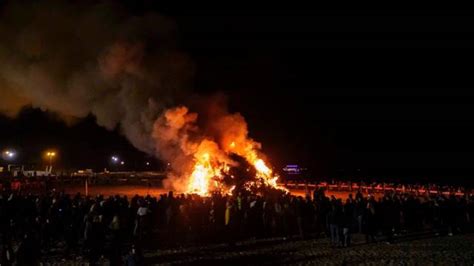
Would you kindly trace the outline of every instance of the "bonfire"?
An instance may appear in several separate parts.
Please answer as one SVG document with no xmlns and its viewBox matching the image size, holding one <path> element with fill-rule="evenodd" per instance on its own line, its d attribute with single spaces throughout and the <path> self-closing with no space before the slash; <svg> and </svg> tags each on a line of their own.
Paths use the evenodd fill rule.
<svg viewBox="0 0 474 266">
<path fill-rule="evenodd" d="M 243 117 L 239 114 L 218 113 L 205 126 L 206 130 L 199 126 L 197 113 L 189 112 L 188 107 L 180 106 L 166 111 L 162 117 L 155 123 L 154 137 L 160 145 L 156 148 L 174 160 L 172 166 L 173 170 L 169 177 L 170 183 L 173 189 L 187 193 L 197 194 L 203 196 L 207 196 L 215 192 L 226 194 L 231 194 L 237 191 L 245 190 L 254 192 L 271 189 L 285 191 L 285 189 L 277 184 L 279 176 L 275 173 L 265 160 L 265 156 L 261 152 L 261 144 L 248 137 L 247 125 Z"/>
</svg>

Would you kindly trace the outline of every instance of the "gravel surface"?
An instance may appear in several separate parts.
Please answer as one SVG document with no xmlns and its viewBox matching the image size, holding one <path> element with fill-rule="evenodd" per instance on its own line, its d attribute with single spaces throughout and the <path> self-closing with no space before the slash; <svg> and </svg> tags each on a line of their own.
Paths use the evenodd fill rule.
<svg viewBox="0 0 474 266">
<path fill-rule="evenodd" d="M 285 240 L 280 238 L 261 240 L 252 240 L 236 243 L 233 247 L 226 244 L 220 244 L 182 248 L 153 250 L 144 251 L 146 265 L 283 265 L 414 265 L 474 265 L 474 233 L 462 235 L 436 237 L 432 235 L 424 235 L 400 239 L 391 245 L 381 242 L 369 244 L 365 244 L 362 235 L 354 235 L 354 245 L 348 248 L 335 248 L 331 247 L 327 238 L 307 240 Z M 67 259 L 63 258 L 59 255 L 43 258 L 43 265 L 88 265 L 86 258 L 73 256 Z M 106 259 L 102 259 L 99 265 L 110 265 Z"/>
<path fill-rule="evenodd" d="M 363 243 L 362 236 L 355 236 L 356 242 L 351 248 L 331 248 L 327 239 L 287 241 L 277 239 L 263 242 L 259 241 L 240 243 L 233 247 L 221 245 L 183 249 L 171 249 L 145 253 L 146 261 L 151 264 L 174 264 L 223 265 L 257 265 L 280 264 L 303 265 L 437 265 L 474 265 L 474 234 L 449 237 L 434 237 L 412 240 L 402 240 L 392 244 L 387 244 L 383 242 L 368 244 Z"/>
</svg>

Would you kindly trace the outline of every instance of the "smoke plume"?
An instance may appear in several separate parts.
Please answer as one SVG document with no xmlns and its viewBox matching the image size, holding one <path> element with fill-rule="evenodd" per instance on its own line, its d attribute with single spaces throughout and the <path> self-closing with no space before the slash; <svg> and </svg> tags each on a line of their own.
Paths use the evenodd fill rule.
<svg viewBox="0 0 474 266">
<path fill-rule="evenodd" d="M 0 43 L 0 112 L 13 118 L 21 108 L 27 105 L 55 112 L 68 119 L 80 118 L 91 114 L 95 116 L 99 125 L 109 129 L 119 126 L 122 132 L 136 148 L 151 154 L 155 154 L 152 136 L 153 122 L 166 107 L 172 105 L 189 85 L 193 71 L 193 66 L 188 58 L 176 48 L 174 37 L 175 27 L 171 21 L 154 13 L 137 16 L 131 15 L 125 9 L 111 1 L 41 1 L 41 3 L 14 3 L 4 7 L 0 14 L 0 35 L 3 39 Z"/>
<path fill-rule="evenodd" d="M 91 114 L 95 116 L 98 124 L 108 129 L 113 129 L 119 126 L 121 131 L 136 148 L 170 162 L 173 170 L 165 184 L 180 191 L 194 191 L 197 187 L 198 193 L 207 194 L 212 178 L 223 178 L 224 174 L 233 178 L 229 168 L 245 161 L 256 169 L 256 179 L 247 184 L 259 184 L 277 187 L 276 179 L 259 154 L 260 144 L 249 138 L 247 124 L 241 115 L 228 112 L 224 101 L 213 99 L 207 101 L 204 108 L 194 108 L 192 112 L 186 107 L 180 105 L 190 94 L 188 90 L 193 72 L 193 66 L 189 59 L 178 50 L 174 41 L 174 26 L 171 21 L 157 14 L 132 15 L 113 1 L 42 1 L 41 4 L 25 3 L 12 4 L 3 8 L 0 15 L 0 112 L 13 118 L 21 108 L 28 105 L 57 113 L 66 120 L 81 118 Z"/>
</svg>

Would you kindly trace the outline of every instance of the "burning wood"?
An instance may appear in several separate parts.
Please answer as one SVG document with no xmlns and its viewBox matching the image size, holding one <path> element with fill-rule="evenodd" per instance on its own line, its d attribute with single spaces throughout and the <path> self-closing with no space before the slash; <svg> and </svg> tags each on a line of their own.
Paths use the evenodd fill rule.
<svg viewBox="0 0 474 266">
<path fill-rule="evenodd" d="M 264 160 L 260 152 L 261 144 L 248 137 L 247 125 L 243 117 L 239 114 L 222 113 L 211 119 L 210 125 L 205 126 L 211 130 L 202 130 L 198 125 L 198 115 L 189 111 L 187 107 L 182 106 L 167 110 L 155 123 L 154 134 L 157 145 L 157 149 L 162 154 L 167 155 L 166 159 L 172 161 L 172 172 L 169 177 L 167 184 L 172 188 L 179 191 L 198 194 L 204 196 L 217 191 L 223 193 L 231 194 L 234 190 L 244 189 L 251 190 L 262 188 L 284 189 L 277 185 L 278 177 Z M 245 168 L 245 173 L 241 171 Z"/>
</svg>

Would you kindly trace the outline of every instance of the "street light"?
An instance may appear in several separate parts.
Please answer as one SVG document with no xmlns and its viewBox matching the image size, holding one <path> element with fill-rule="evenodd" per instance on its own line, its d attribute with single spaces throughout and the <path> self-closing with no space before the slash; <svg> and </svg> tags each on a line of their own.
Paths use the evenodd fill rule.
<svg viewBox="0 0 474 266">
<path fill-rule="evenodd" d="M 52 168 L 52 161 L 55 156 L 56 156 L 56 152 L 52 151 L 47 151 L 46 154 L 47 159 L 48 157 L 50 167 Z"/>
<path fill-rule="evenodd" d="M 2 157 L 6 160 L 13 160 L 16 155 L 16 152 L 14 150 L 8 149 L 4 151 L 3 150 Z"/>
<path fill-rule="evenodd" d="M 117 163 L 119 162 L 119 158 L 116 156 L 112 156 L 111 158 L 112 162 L 116 164 Z"/>
</svg>

